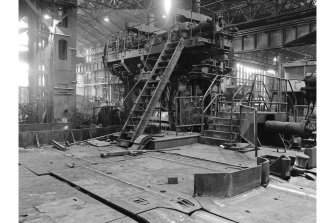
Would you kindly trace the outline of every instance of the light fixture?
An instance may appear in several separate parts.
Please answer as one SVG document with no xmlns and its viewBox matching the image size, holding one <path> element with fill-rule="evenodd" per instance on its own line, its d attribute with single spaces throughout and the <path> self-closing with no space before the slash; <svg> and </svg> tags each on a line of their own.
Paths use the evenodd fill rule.
<svg viewBox="0 0 335 223">
<path fill-rule="evenodd" d="M 276 62 L 277 60 L 276 56 L 275 58 L 274 56 L 273 61 Z"/>
<path fill-rule="evenodd" d="M 51 16 L 47 14 L 45 14 L 44 17 L 44 19 L 51 19 Z"/>
<path fill-rule="evenodd" d="M 166 19 L 164 18 L 167 18 L 167 16 L 163 14 L 162 17 L 162 18 Z"/>
<path fill-rule="evenodd" d="M 28 47 L 29 46 L 25 46 L 19 45 L 19 52 L 25 52 L 29 50 Z"/>
<path fill-rule="evenodd" d="M 19 29 L 23 29 L 28 28 L 28 25 L 25 21 L 21 20 L 19 22 Z"/>
<path fill-rule="evenodd" d="M 168 15 L 170 11 L 171 5 L 171 0 L 164 0 L 164 6 L 166 14 Z"/>
<path fill-rule="evenodd" d="M 29 41 L 29 37 L 27 32 L 28 31 L 24 32 L 20 34 L 19 33 L 19 37 L 18 41 L 19 39 L 19 44 L 22 45 L 27 46 Z"/>
<path fill-rule="evenodd" d="M 277 73 L 273 70 L 267 70 L 267 73 L 274 74 L 275 74 Z"/>
<path fill-rule="evenodd" d="M 105 22 L 109 22 L 109 18 L 107 17 L 105 17 L 104 20 Z"/>
</svg>

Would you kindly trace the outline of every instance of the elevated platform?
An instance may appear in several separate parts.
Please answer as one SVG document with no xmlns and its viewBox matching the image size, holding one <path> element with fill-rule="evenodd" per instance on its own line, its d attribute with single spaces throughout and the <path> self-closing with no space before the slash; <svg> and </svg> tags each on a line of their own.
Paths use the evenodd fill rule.
<svg viewBox="0 0 335 223">
<path fill-rule="evenodd" d="M 181 132 L 177 133 L 177 136 L 175 131 L 162 131 L 162 133 L 157 135 L 159 135 L 160 136 L 155 136 L 153 137 L 153 141 L 149 143 L 149 149 L 152 150 L 158 150 L 170 148 L 175 147 L 188 145 L 192 144 L 197 143 L 200 136 L 200 133 L 188 132 Z"/>
</svg>

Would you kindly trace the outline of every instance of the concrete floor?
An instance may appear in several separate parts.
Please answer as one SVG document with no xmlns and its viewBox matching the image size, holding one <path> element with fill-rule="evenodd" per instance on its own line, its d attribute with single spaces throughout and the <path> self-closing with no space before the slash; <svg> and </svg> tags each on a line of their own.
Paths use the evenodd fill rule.
<svg viewBox="0 0 335 223">
<path fill-rule="evenodd" d="M 113 146 L 99 147 L 85 144 L 72 146 L 64 153 L 51 148 L 19 151 L 20 217 L 20 222 L 169 222 L 316 222 L 316 182 L 300 177 L 291 178 L 289 182 L 273 177 L 267 188 L 261 187 L 230 198 L 208 197 L 193 197 L 194 174 L 199 173 L 232 172 L 243 168 L 256 166 L 254 151 L 243 153 L 222 149 L 218 147 L 200 144 L 194 144 L 176 147 L 169 151 L 161 152 L 148 152 L 142 155 L 134 156 L 120 156 L 105 158 L 100 158 L 99 153 L 109 151 L 123 151 L 124 149 Z M 178 177 L 178 184 L 167 184 L 167 177 Z M 261 149 L 260 154 L 274 154 L 273 149 Z M 75 164 L 71 169 L 68 164 Z"/>
</svg>

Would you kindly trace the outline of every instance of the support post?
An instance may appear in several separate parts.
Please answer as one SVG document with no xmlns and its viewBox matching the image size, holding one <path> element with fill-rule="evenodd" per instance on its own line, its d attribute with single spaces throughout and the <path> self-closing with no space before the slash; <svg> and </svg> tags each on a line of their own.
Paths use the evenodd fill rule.
<svg viewBox="0 0 335 223">
<path fill-rule="evenodd" d="M 257 108 L 255 108 L 254 115 L 254 137 L 255 153 L 255 157 L 258 157 L 258 149 L 257 142 L 258 144 L 257 140 L 258 136 L 257 131 L 257 121 L 258 123 L 257 116 Z"/>
</svg>

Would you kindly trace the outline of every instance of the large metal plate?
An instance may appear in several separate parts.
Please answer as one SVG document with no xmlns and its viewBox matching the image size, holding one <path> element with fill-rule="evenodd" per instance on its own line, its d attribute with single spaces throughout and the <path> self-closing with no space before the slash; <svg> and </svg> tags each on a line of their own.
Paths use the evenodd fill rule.
<svg viewBox="0 0 335 223">
<path fill-rule="evenodd" d="M 54 178 L 50 176 L 36 176 L 34 177 L 26 177 L 19 180 L 19 208 L 20 220 L 23 222 L 76 222 L 108 222 L 120 219 L 128 219 L 128 222 L 136 222 L 123 214 L 99 202 L 85 194 Z"/>
<path fill-rule="evenodd" d="M 66 169 L 71 168 L 66 164 L 75 164 L 75 166 L 92 165 L 92 163 L 85 161 L 68 157 L 64 155 L 66 153 L 59 151 L 54 150 L 56 149 L 35 149 L 31 150 L 24 150 L 26 151 L 20 150 L 19 153 L 19 163 L 27 168 L 36 174 L 39 175 L 49 174 L 53 170 L 62 169 Z"/>
<path fill-rule="evenodd" d="M 97 170 L 121 179 L 143 187 L 150 187 L 151 190 L 155 190 L 158 192 L 163 191 L 175 193 L 181 193 L 189 196 L 193 196 L 194 188 L 194 174 L 205 173 L 219 173 L 223 171 L 231 172 L 238 170 L 234 169 L 230 169 L 223 165 L 218 165 L 214 168 L 213 164 L 206 168 L 203 162 L 201 167 L 196 159 L 193 164 L 190 160 L 183 161 L 183 156 L 178 160 L 174 161 L 171 156 L 166 158 L 164 154 L 158 155 L 160 154 L 154 155 L 149 154 L 147 155 L 143 155 L 138 159 L 123 161 L 111 164 L 103 164 L 95 165 L 93 168 Z M 167 184 L 167 179 L 170 177 L 178 177 L 178 184 Z"/>
<path fill-rule="evenodd" d="M 164 188 L 160 188 L 161 192 L 157 187 L 144 184 L 149 180 L 140 176 L 136 176 L 136 173 L 129 171 L 121 165 L 114 165 L 113 171 L 118 170 L 118 174 L 109 173 L 108 166 L 113 166 L 110 164 L 99 164 L 87 168 L 85 167 L 80 167 L 72 169 L 55 171 L 52 173 L 74 184 L 105 200 L 105 201 L 110 202 L 126 210 L 136 214 L 155 208 L 160 207 L 172 208 L 186 213 L 190 213 L 200 208 L 200 205 L 190 196 L 176 192 L 172 193 L 164 190 Z M 123 178 L 119 178 L 119 175 L 127 176 L 127 179 Z M 144 182 L 140 183 L 136 182 L 141 178 Z M 135 162 L 138 160 L 133 160 L 129 162 Z M 104 172 L 99 170 L 103 168 Z M 143 168 L 137 167 L 138 170 Z M 95 169 L 89 169 L 93 167 Z M 128 180 L 132 178 L 134 180 Z"/>
<path fill-rule="evenodd" d="M 261 185 L 261 166 L 257 166 L 259 167 L 254 167 L 231 173 L 221 173 L 199 174 L 195 174 L 194 193 L 199 196 L 207 196 L 226 197 L 230 197 L 244 192 L 249 191 Z"/>
<path fill-rule="evenodd" d="M 177 147 L 181 150 L 176 150 L 166 151 L 166 153 L 174 154 L 178 154 L 190 157 L 212 161 L 238 166 L 245 167 L 253 167 L 257 166 L 257 162 L 255 157 L 233 151 L 223 149 L 218 146 L 207 145 L 198 143 L 190 145 Z M 251 154 L 254 155 L 254 153 Z"/>
<path fill-rule="evenodd" d="M 289 222 L 295 223 L 298 222 L 303 222 L 307 223 L 312 222 L 316 222 L 316 196 L 309 191 L 301 189 L 292 185 L 285 184 L 272 186 L 273 182 L 266 188 L 261 187 L 237 196 L 227 199 L 210 197 L 204 198 L 204 197 L 196 199 L 200 202 L 204 209 L 222 217 L 233 220 L 236 222 L 253 222 L 266 223 Z"/>
<path fill-rule="evenodd" d="M 31 171 L 25 167 L 21 165 L 19 165 L 19 177 L 33 177 L 37 175 L 35 174 Z"/>
<path fill-rule="evenodd" d="M 125 151 L 126 149 L 114 146 L 102 147 L 97 147 L 90 145 L 74 145 L 68 148 L 70 149 L 68 150 L 64 153 L 71 156 L 76 157 L 80 159 L 85 160 L 91 163 L 92 164 L 97 163 L 97 164 L 101 163 L 116 162 L 121 160 L 132 159 L 135 157 L 127 156 L 117 156 L 113 157 L 101 158 L 100 155 L 101 153 Z"/>
<path fill-rule="evenodd" d="M 157 209 L 151 210 L 148 211 L 140 214 L 140 216 L 144 218 L 150 222 L 168 223 L 174 222 L 193 223 L 201 223 L 201 221 L 196 221 L 198 220 L 193 219 L 188 215 L 174 210 L 158 208 Z"/>
</svg>

